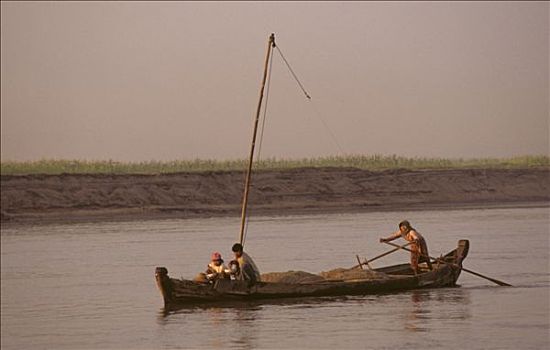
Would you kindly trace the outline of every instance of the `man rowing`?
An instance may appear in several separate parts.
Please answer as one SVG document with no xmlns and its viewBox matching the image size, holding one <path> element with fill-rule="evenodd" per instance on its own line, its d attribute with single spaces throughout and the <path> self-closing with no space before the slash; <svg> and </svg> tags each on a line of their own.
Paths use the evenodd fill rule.
<svg viewBox="0 0 550 350">
<path fill-rule="evenodd" d="M 419 273 L 419 263 L 426 262 L 430 270 L 432 270 L 432 265 L 429 257 L 427 245 L 425 240 L 421 234 L 411 226 L 411 224 L 406 220 L 399 223 L 399 230 L 395 232 L 386 238 L 380 238 L 380 242 L 389 242 L 398 238 L 401 237 L 411 243 L 411 267 L 414 273 L 417 274 Z"/>
</svg>

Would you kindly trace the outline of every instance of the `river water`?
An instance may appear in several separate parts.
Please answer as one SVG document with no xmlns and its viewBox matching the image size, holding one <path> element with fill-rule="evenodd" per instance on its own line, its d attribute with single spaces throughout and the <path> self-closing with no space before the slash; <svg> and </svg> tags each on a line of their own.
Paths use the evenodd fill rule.
<svg viewBox="0 0 550 350">
<path fill-rule="evenodd" d="M 373 257 L 392 248 L 378 242 L 378 238 L 395 230 L 399 221 L 407 219 L 426 237 L 431 255 L 443 254 L 455 248 L 458 239 L 470 239 L 471 248 L 464 267 L 509 283 L 515 287 L 500 287 L 486 280 L 463 272 L 459 280 L 460 287 L 366 296 L 293 300 L 266 304 L 256 303 L 222 306 L 189 307 L 165 313 L 154 279 L 155 266 L 166 266 L 172 277 L 191 278 L 206 267 L 211 251 L 218 250 L 229 262 L 231 246 L 238 237 L 239 218 L 224 218 L 96 223 L 36 226 L 3 226 L 1 233 L 1 349 L 170 349 L 174 348 L 241 349 L 265 348 L 288 349 L 320 348 L 393 349 L 445 348 L 452 349 L 547 349 L 550 345 L 550 271 L 549 258 L 550 212 L 547 208 L 524 208 L 397 212 L 252 218 L 248 226 L 246 249 L 263 272 L 301 270 L 316 273 L 338 267 L 348 267 L 356 264 L 356 256 Z M 373 263 L 374 267 L 409 261 L 407 252 L 396 252 Z"/>
</svg>

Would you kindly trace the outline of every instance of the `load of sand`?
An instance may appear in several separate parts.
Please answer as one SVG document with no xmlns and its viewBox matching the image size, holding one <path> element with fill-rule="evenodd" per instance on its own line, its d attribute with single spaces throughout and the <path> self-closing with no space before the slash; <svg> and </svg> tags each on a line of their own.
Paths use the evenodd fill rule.
<svg viewBox="0 0 550 350">
<path fill-rule="evenodd" d="M 324 277 L 303 271 L 288 271 L 286 272 L 274 272 L 263 274 L 261 276 L 261 282 L 284 283 L 288 283 L 292 284 L 299 283 L 311 283 L 325 281 Z"/>
<path fill-rule="evenodd" d="M 386 279 L 390 278 L 386 274 L 370 270 L 363 270 L 358 267 L 347 269 L 343 268 L 339 268 L 324 272 L 321 272 L 319 275 L 325 279 L 331 281 L 338 280 L 345 281 L 358 280 L 381 279 Z"/>
<path fill-rule="evenodd" d="M 292 284 L 301 283 L 313 283 L 327 281 L 347 281 L 358 280 L 381 279 L 388 279 L 389 277 L 385 274 L 369 270 L 362 270 L 358 268 L 344 269 L 346 268 L 339 268 L 323 272 L 318 275 L 303 271 L 272 272 L 260 275 L 263 282 L 280 283 L 288 283 Z"/>
</svg>

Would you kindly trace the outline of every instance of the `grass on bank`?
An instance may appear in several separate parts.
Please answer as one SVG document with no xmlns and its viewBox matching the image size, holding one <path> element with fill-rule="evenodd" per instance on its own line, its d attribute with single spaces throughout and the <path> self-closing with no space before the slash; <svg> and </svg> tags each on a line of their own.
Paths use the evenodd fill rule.
<svg viewBox="0 0 550 350">
<path fill-rule="evenodd" d="M 309 167 L 352 167 L 370 170 L 383 170 L 400 168 L 413 170 L 428 169 L 492 168 L 527 168 L 550 167 L 550 158 L 546 156 L 527 156 L 508 158 L 452 159 L 432 158 L 411 158 L 396 156 L 371 155 L 373 156 L 337 156 L 301 159 L 265 159 L 255 163 L 254 168 L 258 170 L 275 169 L 287 169 Z M 6 161 L 0 163 L 0 175 L 48 174 L 60 174 L 64 173 L 77 174 L 152 174 L 186 172 L 221 171 L 242 170 L 246 168 L 247 160 L 242 159 L 232 160 L 204 160 L 200 159 L 190 160 L 134 162 L 67 160 L 44 159 L 36 161 Z"/>
</svg>

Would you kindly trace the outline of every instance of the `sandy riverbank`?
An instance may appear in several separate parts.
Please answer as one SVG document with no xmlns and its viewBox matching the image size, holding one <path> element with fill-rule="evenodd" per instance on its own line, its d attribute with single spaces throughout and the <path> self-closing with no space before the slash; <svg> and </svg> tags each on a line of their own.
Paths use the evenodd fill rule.
<svg viewBox="0 0 550 350">
<path fill-rule="evenodd" d="M 350 168 L 305 168 L 299 169 L 262 171 L 254 174 L 251 192 L 249 214 L 254 215 L 281 215 L 302 213 L 353 212 L 410 209 L 419 210 L 441 208 L 472 207 L 478 208 L 507 206 L 540 205 L 550 205 L 550 169 L 475 169 L 431 170 L 390 170 L 377 172 Z M 31 223 L 153 219 L 162 218 L 184 218 L 222 216 L 239 216 L 244 178 L 243 172 L 205 172 L 156 175 L 34 175 L 1 177 L 1 223 Z"/>
</svg>

